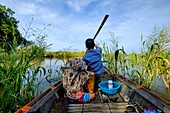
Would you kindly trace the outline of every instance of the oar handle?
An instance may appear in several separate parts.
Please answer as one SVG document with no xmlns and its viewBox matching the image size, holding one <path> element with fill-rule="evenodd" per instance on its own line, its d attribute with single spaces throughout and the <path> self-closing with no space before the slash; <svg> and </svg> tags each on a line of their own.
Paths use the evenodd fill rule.
<svg viewBox="0 0 170 113">
<path fill-rule="evenodd" d="M 109 16 L 110 15 L 106 14 L 103 20 L 96 33 L 93 39 L 94 40 L 97 36 L 104 24 Z M 86 51 L 87 53 L 87 50 Z"/>
<path fill-rule="evenodd" d="M 109 16 L 110 15 L 105 15 L 105 16 L 100 26 L 99 27 L 99 28 L 96 33 L 93 39 L 95 39 L 103 26 Z"/>
</svg>

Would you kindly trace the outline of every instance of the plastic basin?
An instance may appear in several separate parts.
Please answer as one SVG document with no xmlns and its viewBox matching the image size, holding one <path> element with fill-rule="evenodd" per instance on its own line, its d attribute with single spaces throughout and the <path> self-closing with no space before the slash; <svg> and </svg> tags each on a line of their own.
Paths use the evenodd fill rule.
<svg viewBox="0 0 170 113">
<path fill-rule="evenodd" d="M 98 85 L 101 89 L 103 93 L 110 94 L 116 94 L 117 93 L 119 88 L 120 88 L 120 84 L 119 83 L 114 81 L 113 84 L 113 88 L 109 89 L 108 88 L 108 81 L 103 81 L 98 84 Z"/>
</svg>

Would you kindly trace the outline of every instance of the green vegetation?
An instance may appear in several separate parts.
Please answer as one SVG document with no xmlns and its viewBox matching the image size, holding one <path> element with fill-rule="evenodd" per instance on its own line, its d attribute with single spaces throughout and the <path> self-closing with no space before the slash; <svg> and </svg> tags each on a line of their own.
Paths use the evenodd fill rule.
<svg viewBox="0 0 170 113">
<path fill-rule="evenodd" d="M 23 51 L 12 49 L 9 54 L 3 49 L 1 49 L 0 60 L 0 91 L 1 89 L 0 96 L 0 103 L 4 103 L 0 105 L 0 111 L 3 112 L 14 112 L 19 107 L 33 99 L 38 92 L 38 87 L 40 83 L 35 84 L 38 79 L 37 74 L 40 73 L 40 76 L 43 75 L 44 69 L 40 67 L 38 67 L 39 64 L 42 60 L 42 54 L 44 50 L 40 47 L 35 46 L 31 46 L 30 48 L 29 46 L 29 51 Z"/>
<path fill-rule="evenodd" d="M 141 51 L 141 55 L 135 55 L 134 53 L 135 59 L 134 61 L 133 59 L 132 65 L 138 66 L 138 69 L 134 69 L 133 71 L 138 73 L 133 73 L 137 76 L 132 76 L 132 79 L 143 86 L 150 89 L 152 85 L 153 80 L 157 77 L 162 77 L 163 80 L 167 88 L 169 88 L 170 80 L 170 72 L 169 74 L 170 68 L 170 62 L 169 57 L 170 59 L 168 52 L 169 54 L 170 49 L 168 49 L 168 45 L 170 44 L 170 36 L 169 32 L 167 28 L 160 29 L 156 28 L 154 28 L 154 29 L 150 36 L 148 36 L 147 40 L 143 41 L 143 37 L 141 36 L 142 47 Z"/>
<path fill-rule="evenodd" d="M 42 80 L 39 80 L 39 76 L 43 76 L 46 74 L 46 70 L 42 67 L 38 67 L 43 59 L 43 53 L 47 47 L 48 47 L 44 41 L 46 37 L 46 35 L 41 35 L 42 31 L 38 32 L 37 31 L 38 35 L 34 35 L 36 39 L 35 43 L 34 45 L 30 45 L 26 44 L 26 40 L 27 34 L 30 29 L 31 28 L 27 28 L 25 37 L 23 39 L 22 37 L 18 30 L 17 25 L 18 21 L 12 16 L 14 12 L 8 8 L 4 6 L 0 5 L 0 14 L 1 18 L 0 27 L 0 104 L 0 112 L 3 113 L 12 113 L 22 106 L 27 103 L 35 97 L 39 92 L 39 86 Z M 19 47 L 19 45 L 26 45 L 23 47 Z"/>
<path fill-rule="evenodd" d="M 0 4 L 0 19 L 1 17 L 0 22 L 0 47 L 3 47 L 6 51 L 10 51 L 12 48 L 13 40 L 16 40 L 16 46 L 20 45 L 21 43 L 23 44 L 30 43 L 24 38 L 23 38 L 18 29 L 18 25 L 19 21 L 16 20 L 13 16 L 14 12 L 9 8 L 7 8 L 4 6 Z"/>
<path fill-rule="evenodd" d="M 82 57 L 85 53 L 85 51 L 80 52 L 68 51 L 62 51 L 58 52 L 44 52 L 44 57 L 49 58 L 55 58 L 53 57 L 60 59 L 67 59 L 77 57 Z"/>
<path fill-rule="evenodd" d="M 127 54 L 125 53 L 123 48 L 121 49 L 115 49 L 113 50 L 109 49 L 109 47 L 104 44 L 103 45 L 105 52 L 111 55 L 111 57 L 107 55 L 104 56 L 105 65 L 107 69 L 108 69 L 110 73 L 119 73 L 125 76 L 127 76 L 135 82 L 149 89 L 151 89 L 152 84 L 156 77 L 162 77 L 163 80 L 167 88 L 169 88 L 170 82 L 170 53 L 170 48 L 169 50 L 168 46 L 170 43 L 170 35 L 168 29 L 169 28 L 161 28 L 163 29 L 154 28 L 153 32 L 148 36 L 147 40 L 143 41 L 143 36 L 141 36 L 141 40 L 142 44 L 141 54 L 134 54 L 136 53 L 131 54 Z M 117 39 L 114 37 L 112 37 L 114 41 L 113 45 L 115 45 L 115 43 Z M 119 52 L 121 51 L 122 53 Z"/>
<path fill-rule="evenodd" d="M 119 37 L 114 37 L 116 36 L 112 33 L 109 34 L 111 34 L 111 38 L 109 42 L 107 43 L 105 42 L 101 44 L 103 49 L 103 54 L 104 52 L 103 57 L 103 62 L 105 66 L 105 68 L 106 68 L 108 72 L 114 74 L 112 73 L 117 73 L 117 68 L 118 70 L 117 63 L 117 58 L 116 56 L 118 55 L 115 55 L 115 51 L 117 50 L 116 54 L 118 51 L 119 53 L 118 48 L 118 43 Z"/>
</svg>

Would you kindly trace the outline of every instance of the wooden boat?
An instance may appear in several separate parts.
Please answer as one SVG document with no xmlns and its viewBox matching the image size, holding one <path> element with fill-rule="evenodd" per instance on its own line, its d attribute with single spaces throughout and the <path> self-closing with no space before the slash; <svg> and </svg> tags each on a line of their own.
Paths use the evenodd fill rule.
<svg viewBox="0 0 170 113">
<path fill-rule="evenodd" d="M 121 87 L 117 93 L 113 95 L 109 95 L 104 93 L 100 90 L 100 88 L 96 91 L 96 95 L 95 99 L 90 102 L 86 103 L 70 103 L 65 95 L 65 91 L 63 87 L 62 88 L 62 83 L 63 82 L 59 81 L 52 86 L 23 107 L 19 110 L 15 112 L 18 113 L 68 113 L 80 113 L 78 112 L 84 113 L 82 112 L 89 113 L 138 113 L 142 113 L 144 110 L 153 109 L 158 113 L 170 113 L 170 102 L 160 97 L 144 88 L 119 74 L 115 75 L 107 75 L 102 77 L 102 80 L 113 79 L 119 83 L 120 83 Z M 154 112 L 146 112 L 149 113 L 156 113 Z"/>
</svg>

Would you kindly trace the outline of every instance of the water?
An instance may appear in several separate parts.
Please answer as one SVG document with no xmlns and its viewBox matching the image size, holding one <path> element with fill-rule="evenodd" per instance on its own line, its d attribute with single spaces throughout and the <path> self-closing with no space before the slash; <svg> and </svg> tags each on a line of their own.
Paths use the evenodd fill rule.
<svg viewBox="0 0 170 113">
<path fill-rule="evenodd" d="M 39 88 L 39 93 L 40 93 L 46 90 L 56 82 L 60 79 L 61 79 L 61 75 L 60 77 L 58 70 L 60 70 L 60 69 L 63 65 L 64 67 L 65 61 L 59 60 L 55 58 L 50 59 L 46 58 L 45 58 L 43 62 L 42 60 L 41 67 L 44 67 L 45 68 L 47 73 L 46 74 L 45 76 L 39 76 L 39 78 L 37 79 L 42 80 L 40 85 Z"/>
<path fill-rule="evenodd" d="M 62 67 L 60 66 L 64 66 L 65 62 L 66 61 L 59 60 L 55 58 L 51 59 L 44 59 L 44 60 L 41 65 L 41 66 L 45 68 L 46 70 L 47 71 L 51 69 L 52 71 L 52 73 L 50 77 L 47 78 L 52 82 L 50 83 L 45 79 L 41 82 L 40 87 L 40 91 L 42 92 L 46 90 L 57 81 L 58 75 L 59 74 L 55 71 L 58 70 Z M 166 89 L 165 85 L 162 79 L 161 78 L 157 78 L 153 83 L 151 91 L 160 96 L 165 98 L 167 98 L 165 99 L 170 101 L 170 89 Z M 47 75 L 49 74 L 45 75 L 45 76 L 49 76 Z M 44 78 L 39 78 L 42 79 Z"/>
<path fill-rule="evenodd" d="M 151 90 L 151 91 L 160 96 L 165 98 L 166 100 L 170 101 L 170 89 L 167 89 L 162 79 L 163 78 L 156 78 L 153 82 L 153 84 Z"/>
</svg>

